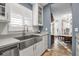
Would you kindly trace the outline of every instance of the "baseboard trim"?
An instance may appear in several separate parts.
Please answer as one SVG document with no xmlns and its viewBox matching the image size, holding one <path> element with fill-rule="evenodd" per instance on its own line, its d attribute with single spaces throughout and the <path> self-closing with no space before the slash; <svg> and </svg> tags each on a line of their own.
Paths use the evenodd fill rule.
<svg viewBox="0 0 79 59">
<path fill-rule="evenodd" d="M 42 57 L 47 50 L 48 52 L 48 49 L 46 49 L 41 55 Z"/>
</svg>

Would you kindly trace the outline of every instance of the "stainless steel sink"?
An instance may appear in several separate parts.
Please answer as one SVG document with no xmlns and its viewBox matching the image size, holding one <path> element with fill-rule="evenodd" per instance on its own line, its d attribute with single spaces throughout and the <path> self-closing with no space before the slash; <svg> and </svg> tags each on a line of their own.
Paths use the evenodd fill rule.
<svg viewBox="0 0 79 59">
<path fill-rule="evenodd" d="M 19 49 L 22 50 L 31 46 L 41 41 L 42 39 L 42 37 L 35 37 L 37 38 L 33 38 L 29 40 L 22 42 L 19 44 Z"/>
<path fill-rule="evenodd" d="M 31 35 L 27 36 L 17 37 L 15 38 L 22 41 L 23 39 L 24 41 L 19 43 L 19 49 L 22 50 L 35 44 L 41 41 L 42 39 L 42 37 L 38 35 Z M 33 39 L 30 39 L 31 38 Z"/>
<path fill-rule="evenodd" d="M 40 37 L 39 35 L 28 35 L 30 36 L 26 36 L 16 37 L 16 39 L 21 40 L 23 40 L 31 38 Z"/>
</svg>

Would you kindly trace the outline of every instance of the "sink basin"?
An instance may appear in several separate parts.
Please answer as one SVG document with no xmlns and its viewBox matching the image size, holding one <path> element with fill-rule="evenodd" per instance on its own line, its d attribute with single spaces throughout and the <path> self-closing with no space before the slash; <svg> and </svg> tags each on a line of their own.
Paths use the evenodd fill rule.
<svg viewBox="0 0 79 59">
<path fill-rule="evenodd" d="M 31 35 L 27 36 L 18 37 L 15 39 L 24 40 L 24 41 L 19 43 L 19 49 L 22 50 L 35 44 L 41 41 L 42 39 L 43 38 L 38 35 Z M 30 39 L 31 38 L 33 39 Z"/>
<path fill-rule="evenodd" d="M 41 41 L 42 39 L 42 37 L 37 38 L 39 37 L 37 37 L 32 39 L 31 39 L 20 43 L 19 46 L 20 46 L 19 49 L 22 50 L 25 48 L 27 48 Z"/>
<path fill-rule="evenodd" d="M 23 40 L 31 38 L 40 37 L 39 35 L 28 35 L 30 36 L 26 36 L 16 37 L 16 39 L 21 40 Z"/>
</svg>

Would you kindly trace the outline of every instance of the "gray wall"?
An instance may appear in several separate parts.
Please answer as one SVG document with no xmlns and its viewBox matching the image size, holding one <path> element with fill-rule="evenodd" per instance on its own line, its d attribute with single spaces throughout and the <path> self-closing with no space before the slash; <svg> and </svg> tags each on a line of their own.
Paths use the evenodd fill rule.
<svg viewBox="0 0 79 59">
<path fill-rule="evenodd" d="M 47 4 L 43 9 L 43 30 L 44 32 L 46 28 L 49 30 L 47 30 L 49 34 L 48 39 L 48 48 L 51 48 L 51 11 L 50 10 L 51 4 Z"/>
<path fill-rule="evenodd" d="M 19 3 L 22 5 L 30 9 L 31 11 L 32 9 L 32 5 L 29 3 Z"/>
<path fill-rule="evenodd" d="M 72 33 L 73 31 L 72 42 L 72 54 L 73 56 L 76 55 L 76 40 L 75 35 L 76 37 L 77 32 L 74 31 L 74 28 L 78 28 L 79 30 L 79 3 L 73 3 L 72 6 L 72 16 L 73 24 L 73 28 Z M 78 32 L 79 32 L 79 31 L 78 30 Z"/>
</svg>

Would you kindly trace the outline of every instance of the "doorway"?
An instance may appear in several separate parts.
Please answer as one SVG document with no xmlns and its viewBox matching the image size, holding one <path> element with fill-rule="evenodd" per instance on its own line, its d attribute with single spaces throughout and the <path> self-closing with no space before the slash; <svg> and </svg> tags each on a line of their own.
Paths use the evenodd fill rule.
<svg viewBox="0 0 79 59">
<path fill-rule="evenodd" d="M 72 54 L 72 15 L 71 4 L 69 3 L 54 3 L 56 4 L 51 4 L 51 43 L 52 47 L 50 51 L 48 51 L 43 55 L 56 56 L 71 56 Z"/>
<path fill-rule="evenodd" d="M 58 53 L 57 51 L 61 51 L 60 54 L 57 55 L 60 55 L 62 53 L 63 55 L 68 55 L 69 56 L 69 55 L 72 55 L 72 10 L 71 10 L 71 4 L 70 3 L 56 3 L 56 4 L 51 4 L 51 14 L 52 14 L 52 18 L 51 19 L 53 19 L 53 21 L 51 21 L 51 40 L 52 40 L 52 48 L 54 52 L 54 47 L 57 48 L 55 49 L 56 50 L 56 49 L 60 49 L 55 52 Z M 63 48 L 62 48 L 63 47 Z M 62 51 L 61 51 L 62 50 Z M 64 52 L 63 51 L 64 51 Z M 63 52 L 63 53 L 62 52 Z M 67 53 L 66 53 L 67 52 Z"/>
</svg>

